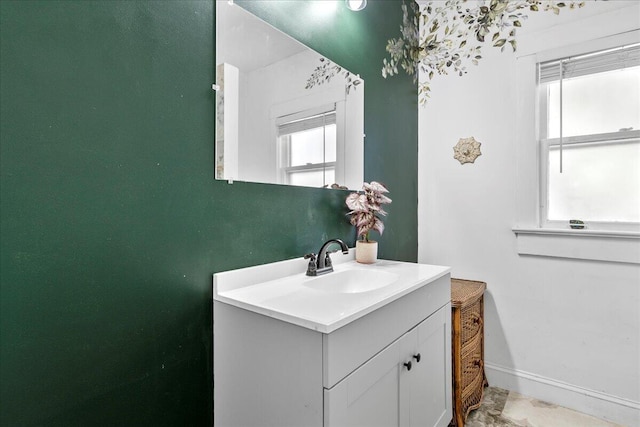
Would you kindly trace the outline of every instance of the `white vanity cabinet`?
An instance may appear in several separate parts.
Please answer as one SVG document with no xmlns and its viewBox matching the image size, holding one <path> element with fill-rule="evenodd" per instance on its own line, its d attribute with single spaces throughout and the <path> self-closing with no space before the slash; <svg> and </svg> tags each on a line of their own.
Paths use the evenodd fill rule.
<svg viewBox="0 0 640 427">
<path fill-rule="evenodd" d="M 449 379 L 451 374 L 450 353 L 450 306 L 445 306 L 440 309 L 375 356 L 333 387 L 324 391 L 325 426 L 378 426 L 382 427 L 399 426 L 447 426 L 451 419 L 451 388 Z"/>
<path fill-rule="evenodd" d="M 342 323 L 336 329 L 319 323 L 315 326 L 301 314 L 291 320 L 273 309 L 261 310 L 235 303 L 242 293 L 214 292 L 214 427 L 272 427 L 405 426 L 447 426 L 452 418 L 450 275 L 447 267 L 430 277 L 424 278 L 425 268 L 408 263 L 389 262 L 379 264 L 377 268 L 398 272 L 399 279 L 409 279 L 417 282 L 398 297 L 373 306 L 364 314 Z M 287 300 L 297 307 L 304 306 L 303 295 L 294 290 L 287 295 Z M 354 295 L 335 300 L 335 304 L 353 305 L 363 301 Z M 266 307 L 272 296 L 265 294 L 262 308 Z M 405 274 L 400 268 L 406 268 L 414 272 Z"/>
</svg>

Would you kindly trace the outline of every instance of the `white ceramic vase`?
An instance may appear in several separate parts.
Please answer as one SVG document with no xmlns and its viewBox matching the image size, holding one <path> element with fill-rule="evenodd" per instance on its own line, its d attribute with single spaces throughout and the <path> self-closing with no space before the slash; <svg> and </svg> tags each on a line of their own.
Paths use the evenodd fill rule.
<svg viewBox="0 0 640 427">
<path fill-rule="evenodd" d="M 356 240 L 356 261 L 360 263 L 367 264 L 374 264 L 377 260 L 378 242 L 374 241 L 368 241 Z"/>
</svg>

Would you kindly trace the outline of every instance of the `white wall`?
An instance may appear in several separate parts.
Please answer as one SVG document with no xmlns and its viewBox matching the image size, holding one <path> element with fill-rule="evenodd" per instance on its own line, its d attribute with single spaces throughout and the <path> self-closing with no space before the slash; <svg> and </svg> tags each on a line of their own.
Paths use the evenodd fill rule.
<svg viewBox="0 0 640 427">
<path fill-rule="evenodd" d="M 479 67 L 470 66 L 467 76 L 436 76 L 427 106 L 419 110 L 419 262 L 452 265 L 454 277 L 482 280 L 489 284 L 485 299 L 486 335 L 485 360 L 490 384 L 567 406 L 630 426 L 640 425 L 640 265 L 632 264 L 518 255 L 513 227 L 518 224 L 517 195 L 521 190 L 516 162 L 520 129 L 516 125 L 518 92 L 515 54 L 486 46 Z M 558 17 L 549 12 L 534 13 L 519 31 L 523 39 L 540 43 L 554 31 L 556 35 L 543 43 L 574 43 L 620 27 L 620 18 L 640 29 L 640 3 L 625 1 L 588 2 L 583 10 L 563 10 Z M 474 164 L 461 165 L 453 157 L 453 147 L 460 138 L 471 136 L 482 143 L 482 154 Z"/>
</svg>

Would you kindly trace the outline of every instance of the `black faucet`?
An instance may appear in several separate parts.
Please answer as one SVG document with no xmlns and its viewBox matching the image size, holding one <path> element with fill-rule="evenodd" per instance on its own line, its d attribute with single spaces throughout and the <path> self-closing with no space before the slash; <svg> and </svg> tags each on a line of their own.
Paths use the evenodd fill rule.
<svg viewBox="0 0 640 427">
<path fill-rule="evenodd" d="M 336 243 L 340 245 L 343 254 L 348 254 L 349 250 L 346 244 L 341 239 L 330 239 L 322 245 L 317 256 L 313 253 L 305 255 L 304 259 L 309 259 L 308 269 L 305 275 L 311 276 L 315 276 L 331 272 L 333 268 L 328 248 L 331 244 Z"/>
</svg>

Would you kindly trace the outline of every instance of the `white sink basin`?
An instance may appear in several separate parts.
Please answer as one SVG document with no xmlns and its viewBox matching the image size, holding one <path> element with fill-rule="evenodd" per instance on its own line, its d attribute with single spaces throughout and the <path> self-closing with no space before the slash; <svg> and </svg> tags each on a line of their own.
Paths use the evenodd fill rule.
<svg viewBox="0 0 640 427">
<path fill-rule="evenodd" d="M 398 279 L 398 275 L 390 272 L 361 268 L 355 268 L 346 270 L 330 272 L 304 283 L 305 286 L 318 291 L 330 293 L 340 293 L 353 294 L 372 291 L 389 285 L 393 283 Z"/>
<path fill-rule="evenodd" d="M 217 301 L 324 333 L 329 333 L 411 292 L 428 285 L 449 272 L 450 267 L 385 260 L 369 265 L 358 264 L 354 259 L 354 252 L 353 248 L 348 255 L 335 254 L 332 258 L 334 271 L 321 276 L 311 277 L 305 275 L 308 261 L 300 258 L 228 271 L 214 274 L 213 299 Z"/>
</svg>

